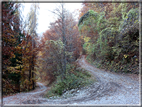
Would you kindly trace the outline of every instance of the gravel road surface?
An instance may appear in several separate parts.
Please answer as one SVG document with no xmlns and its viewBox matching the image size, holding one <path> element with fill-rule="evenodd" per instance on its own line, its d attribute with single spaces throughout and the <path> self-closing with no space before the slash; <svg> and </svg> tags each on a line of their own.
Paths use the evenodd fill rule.
<svg viewBox="0 0 142 107">
<path fill-rule="evenodd" d="M 24 93 L 20 93 L 12 96 L 4 97 L 3 100 L 3 105 L 12 104 L 53 104 L 51 105 L 58 104 L 64 104 L 83 105 L 87 104 L 92 105 L 90 104 L 97 105 L 108 105 L 113 104 L 118 105 L 116 104 L 123 105 L 135 105 L 139 106 L 140 104 L 140 89 L 139 76 L 137 75 L 131 74 L 133 75 L 127 74 L 123 74 L 125 75 L 114 73 L 96 68 L 95 67 L 91 65 L 86 61 L 84 56 L 82 56 L 82 57 L 78 62 L 80 66 L 90 72 L 97 80 L 97 81 L 89 86 L 79 89 L 75 89 L 68 91 L 65 93 L 60 97 L 43 98 L 44 97 L 40 95 L 44 93 L 49 89 L 49 87 L 45 87 L 42 83 L 38 83 L 38 85 L 41 87 L 31 92 Z"/>
</svg>

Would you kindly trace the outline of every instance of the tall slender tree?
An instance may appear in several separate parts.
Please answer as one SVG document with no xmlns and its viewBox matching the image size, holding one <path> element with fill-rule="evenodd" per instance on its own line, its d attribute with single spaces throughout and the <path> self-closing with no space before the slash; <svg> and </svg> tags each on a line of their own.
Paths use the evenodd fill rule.
<svg viewBox="0 0 142 107">
<path fill-rule="evenodd" d="M 2 5 L 2 29 L 3 33 L 2 34 L 2 49 L 3 63 L 2 61 L 3 78 L 4 92 L 8 92 L 8 89 L 5 88 L 11 86 L 12 90 L 19 92 L 20 92 L 20 81 L 21 73 L 19 69 L 16 68 L 18 67 L 16 66 L 21 65 L 21 53 L 19 48 L 20 42 L 21 44 L 21 39 L 22 35 L 20 35 L 21 33 L 19 26 L 20 26 L 20 21 L 19 10 L 20 4 L 19 4 L 12 2 L 3 2 Z M 14 84 L 13 86 L 10 84 Z M 17 76 L 17 80 L 16 78 Z"/>
<path fill-rule="evenodd" d="M 62 40 L 64 45 L 63 50 L 62 66 L 63 69 L 62 74 L 62 79 L 65 78 L 66 68 L 66 62 L 67 64 L 66 57 L 66 27 L 65 23 L 66 15 L 67 12 L 65 8 L 65 4 L 64 3 L 60 3 L 59 5 L 60 6 L 56 8 L 54 12 L 53 10 L 52 13 L 56 14 L 60 22 L 61 28 L 61 34 L 58 35 L 61 35 Z"/>
<path fill-rule="evenodd" d="M 44 71 L 48 73 L 41 73 L 41 75 L 46 74 L 46 77 L 50 79 L 49 77 L 53 77 L 52 73 L 53 75 L 56 71 L 56 74 L 60 75 L 62 80 L 64 80 L 66 77 L 67 71 L 68 73 L 67 69 L 66 65 L 67 65 L 74 62 L 79 56 L 80 52 L 80 48 L 81 48 L 80 44 L 79 31 L 78 33 L 77 23 L 72 15 L 73 14 L 63 8 L 65 7 L 61 5 L 63 4 L 60 4 L 61 7 L 52 12 L 55 14 L 57 14 L 58 17 L 56 21 L 52 23 L 50 23 L 50 29 L 49 29 L 43 34 L 43 38 L 41 40 L 42 43 L 44 48 L 43 49 L 41 53 L 43 54 L 41 56 L 43 69 L 39 71 L 44 72 Z M 54 66 L 54 68 L 52 67 L 50 66 Z M 54 75 L 54 77 L 56 76 L 58 75 Z M 64 13 L 62 13 L 63 11 L 64 10 Z"/>
<path fill-rule="evenodd" d="M 32 50 L 34 50 L 36 43 L 35 45 L 36 41 L 35 43 L 35 38 L 37 35 L 36 31 L 37 25 L 37 14 L 39 7 L 39 5 L 35 3 L 34 2 L 31 6 L 31 9 L 28 15 L 29 26 L 28 24 L 27 29 L 27 33 L 31 36 L 32 40 Z M 31 60 L 31 64 L 29 66 L 29 80 L 30 82 L 32 78 L 33 90 L 35 87 L 35 81 L 33 80 L 34 76 L 34 69 L 35 63 L 34 59 L 35 59 L 34 51 L 32 51 L 32 56 L 30 62 Z"/>
</svg>

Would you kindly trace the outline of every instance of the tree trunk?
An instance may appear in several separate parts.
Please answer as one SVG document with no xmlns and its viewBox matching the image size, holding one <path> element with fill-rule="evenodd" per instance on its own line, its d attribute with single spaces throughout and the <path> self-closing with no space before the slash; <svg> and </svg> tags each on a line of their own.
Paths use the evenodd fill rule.
<svg viewBox="0 0 142 107">
<path fill-rule="evenodd" d="M 29 83 L 31 79 L 31 65 L 29 65 Z M 30 64 L 30 63 L 29 62 L 29 64 Z"/>
<path fill-rule="evenodd" d="M 62 78 L 65 78 L 66 70 L 66 50 L 65 47 L 66 49 L 66 44 L 65 31 L 65 22 L 64 9 L 63 5 L 64 6 L 62 3 L 62 35 L 64 47 L 63 52 L 63 67 Z"/>
<path fill-rule="evenodd" d="M 34 56 L 33 54 L 32 61 L 32 87 L 33 91 L 35 88 L 34 75 L 34 71 L 33 73 L 34 69 L 34 64 L 33 59 L 34 61 Z"/>
</svg>

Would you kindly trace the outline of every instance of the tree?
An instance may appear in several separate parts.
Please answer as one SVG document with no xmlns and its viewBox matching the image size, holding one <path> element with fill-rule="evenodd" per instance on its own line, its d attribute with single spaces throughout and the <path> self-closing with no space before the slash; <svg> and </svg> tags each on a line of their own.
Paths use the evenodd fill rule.
<svg viewBox="0 0 142 107">
<path fill-rule="evenodd" d="M 68 11 L 66 11 L 64 20 L 64 29 L 63 27 L 62 17 L 59 17 L 55 22 L 51 23 L 49 28 L 44 34 L 43 32 L 43 37 L 41 41 L 43 46 L 43 50 L 41 51 L 42 55 L 41 57 L 43 69 L 39 71 L 45 71 L 46 77 L 48 76 L 48 77 L 50 81 L 50 77 L 55 78 L 52 80 L 56 80 L 55 79 L 58 75 L 62 75 L 62 80 L 65 79 L 66 79 L 66 74 L 68 71 L 66 70 L 66 66 L 64 66 L 64 64 L 68 65 L 69 63 L 73 63 L 80 55 L 81 46 L 78 29 L 77 27 L 77 23 L 70 12 Z M 63 31 L 64 30 L 64 33 Z M 42 73 L 41 74 L 42 76 Z"/>
<path fill-rule="evenodd" d="M 29 64 L 29 81 L 32 81 L 32 84 L 33 88 L 32 89 L 36 88 L 35 87 L 34 73 L 35 59 L 35 55 L 34 51 L 35 53 L 34 49 L 36 44 L 35 45 L 36 41 L 35 43 L 35 37 L 37 37 L 36 31 L 37 23 L 37 12 L 39 7 L 38 4 L 33 3 L 31 6 L 30 13 L 29 11 L 28 17 L 28 21 L 29 23 L 27 27 L 27 31 L 28 35 L 32 36 L 31 37 L 31 41 L 32 45 L 31 43 L 32 47 L 32 56 L 30 60 L 28 61 L 30 61 Z"/>
<path fill-rule="evenodd" d="M 93 60 L 91 59 L 96 59 L 94 61 L 99 61 L 101 65 L 103 65 L 107 67 L 111 65 L 111 68 L 113 64 L 113 67 L 116 66 L 117 70 L 123 69 L 123 71 L 127 69 L 128 65 L 130 66 L 134 64 L 130 63 L 134 61 L 134 60 L 133 55 L 138 56 L 138 52 L 134 49 L 136 49 L 138 45 L 137 39 L 138 41 L 138 26 L 137 28 L 139 22 L 138 21 L 138 3 L 102 3 L 101 5 L 98 3 L 84 3 L 80 15 L 81 17 L 78 24 L 81 36 L 82 35 L 84 35 L 84 43 L 83 48 L 86 50 L 89 61 Z M 91 15 L 92 13 L 96 13 L 96 18 L 95 15 Z M 99 7 L 96 10 L 95 7 Z M 128 49 L 133 49 L 133 51 L 132 51 Z M 125 68 L 123 64 L 127 64 L 125 66 Z M 136 65 L 136 59 L 135 61 L 135 65 Z M 119 67 L 117 66 L 116 65 L 119 65 Z M 91 10 L 88 9 L 93 9 Z M 86 12 L 85 14 L 83 13 Z"/>
<path fill-rule="evenodd" d="M 22 21 L 21 12 L 19 9 L 21 5 L 19 3 L 9 2 L 3 2 L 2 5 L 2 16 L 3 14 L 2 21 L 3 34 L 2 37 L 2 48 L 3 46 L 2 52 L 3 60 L 2 64 L 3 76 L 3 90 L 4 94 L 8 94 L 12 93 L 34 89 L 35 85 L 34 81 L 35 81 L 34 73 L 35 71 L 34 67 L 36 63 L 36 56 L 38 52 L 38 46 L 36 45 L 37 41 L 36 30 L 36 17 L 32 17 L 33 15 L 35 16 L 36 15 L 36 11 L 35 14 L 32 10 L 31 14 L 32 14 L 29 18 L 30 22 L 29 27 L 30 27 L 28 32 L 24 31 L 27 29 L 21 29 L 23 28 Z M 30 77 L 30 81 L 28 81 L 27 77 Z M 28 70 L 31 73 L 27 73 Z M 35 10 L 34 7 L 33 10 Z M 28 26 L 26 26 L 27 27 L 28 29 Z"/>
<path fill-rule="evenodd" d="M 19 65 L 21 65 L 21 52 L 20 46 L 19 48 L 21 42 L 21 38 L 23 37 L 19 28 L 20 24 L 20 19 L 19 12 L 20 4 L 18 4 L 11 2 L 3 2 L 2 5 L 2 26 L 3 30 L 2 37 L 2 52 L 3 60 L 2 64 L 3 78 L 3 91 L 5 94 L 11 92 L 9 91 L 20 92 L 20 83 L 21 73 L 21 69 L 19 69 Z M 10 89 L 6 89 L 7 87 L 11 87 Z M 15 85 L 12 85 L 13 84 Z"/>
<path fill-rule="evenodd" d="M 66 9 L 64 7 L 64 3 L 61 3 L 59 7 L 54 10 L 56 11 L 51 12 L 55 14 L 59 17 L 59 21 L 61 25 L 61 29 L 60 27 L 61 31 L 61 37 L 64 45 L 62 46 L 64 47 L 63 50 L 62 67 L 63 68 L 62 75 L 62 79 L 66 78 L 65 77 L 66 69 L 66 62 L 67 64 L 66 59 L 66 35 L 65 37 L 66 33 L 66 27 L 65 23 L 66 15 Z"/>
</svg>

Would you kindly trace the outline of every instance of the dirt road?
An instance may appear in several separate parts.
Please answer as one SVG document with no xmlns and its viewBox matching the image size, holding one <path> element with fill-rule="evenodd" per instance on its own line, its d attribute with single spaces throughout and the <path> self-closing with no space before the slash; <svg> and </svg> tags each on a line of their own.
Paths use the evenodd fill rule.
<svg viewBox="0 0 142 107">
<path fill-rule="evenodd" d="M 84 56 L 82 56 L 82 58 L 79 63 L 80 63 L 81 67 L 91 72 L 98 80 L 100 84 L 103 84 L 102 88 L 103 86 L 107 92 L 107 88 L 110 87 L 113 89 L 117 88 L 116 89 L 116 92 L 114 93 L 110 96 L 106 96 L 99 99 L 100 100 L 90 101 L 89 101 L 85 103 L 102 104 L 139 104 L 140 102 L 140 92 L 139 76 L 135 75 L 125 75 L 114 73 L 104 71 L 94 67 L 88 63 L 87 63 Z"/>
<path fill-rule="evenodd" d="M 84 104 L 91 104 L 96 105 L 101 104 L 123 104 L 138 105 L 140 104 L 140 100 L 139 77 L 136 75 L 125 75 L 108 72 L 105 71 L 94 67 L 94 66 L 91 65 L 86 61 L 84 56 L 82 56 L 82 57 L 78 62 L 82 68 L 86 69 L 88 71 L 96 78 L 97 78 L 97 82 L 96 82 L 89 86 L 87 86 L 78 90 L 74 89 L 65 93 L 60 97 L 52 97 L 48 99 L 46 98 L 41 97 L 40 94 L 41 94 L 47 90 L 47 86 L 46 88 L 42 83 L 38 83 L 41 88 L 39 89 L 34 92 L 23 93 L 17 94 L 13 96 L 3 98 L 3 104 Z"/>
<path fill-rule="evenodd" d="M 26 92 L 18 93 L 18 94 L 6 97 L 3 98 L 3 102 L 4 106 L 6 104 L 21 104 L 25 101 L 28 101 L 29 99 L 29 101 L 35 98 L 35 99 L 38 99 L 36 100 L 34 101 L 38 101 L 38 100 L 39 95 L 47 90 L 49 88 L 45 87 L 42 83 L 37 82 L 37 83 L 39 86 L 39 88 L 35 90 L 30 92 Z M 38 103 L 40 102 L 36 102 L 34 103 Z"/>
</svg>

